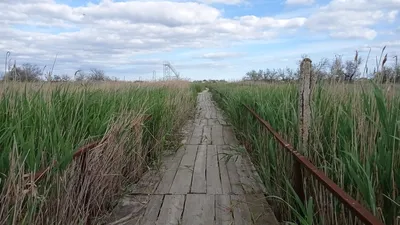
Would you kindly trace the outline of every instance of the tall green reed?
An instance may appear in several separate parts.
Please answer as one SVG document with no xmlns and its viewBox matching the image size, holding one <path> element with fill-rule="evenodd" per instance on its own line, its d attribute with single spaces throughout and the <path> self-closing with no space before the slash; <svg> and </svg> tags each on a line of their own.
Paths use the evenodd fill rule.
<svg viewBox="0 0 400 225">
<path fill-rule="evenodd" d="M 389 92 L 386 86 L 380 86 L 373 84 L 327 84 L 319 83 L 315 90 L 312 103 L 312 117 L 310 139 L 310 147 L 303 152 L 315 165 L 321 169 L 333 180 L 380 218 L 387 224 L 394 224 L 398 218 L 400 197 L 398 193 L 398 187 L 400 183 L 399 162 L 399 142 L 400 132 L 397 124 L 400 119 L 400 96 L 395 86 Z M 237 129 L 243 140 L 250 140 L 252 147 L 252 155 L 264 181 L 272 194 L 282 197 L 285 201 L 296 205 L 295 199 L 290 196 L 290 189 L 287 185 L 287 179 L 290 175 L 288 170 L 284 176 L 278 173 L 280 167 L 292 165 L 289 157 L 277 156 L 281 150 L 268 135 L 261 133 L 260 129 L 244 109 L 241 103 L 245 103 L 254 109 L 293 145 L 297 146 L 298 127 L 297 86 L 292 84 L 239 85 L 234 84 L 219 84 L 211 86 L 228 97 L 221 99 L 214 95 L 220 106 L 224 109 L 230 120 Z M 285 218 L 294 218 L 287 214 Z"/>
<path fill-rule="evenodd" d="M 37 224 L 58 223 L 67 220 L 73 224 L 91 214 L 105 209 L 111 199 L 122 191 L 123 180 L 120 175 L 133 174 L 127 178 L 137 179 L 145 169 L 158 159 L 165 147 L 174 148 L 170 144 L 187 118 L 192 114 L 195 104 L 195 97 L 187 84 L 160 84 L 139 86 L 122 84 L 106 86 L 102 85 L 81 86 L 72 84 L 38 86 L 34 84 L 19 84 L 0 90 L 0 199 L 3 203 L 0 207 L 0 223 L 7 220 L 11 223 L 17 221 L 21 224 Z M 93 140 L 99 140 L 107 135 L 111 135 L 109 140 L 89 157 L 86 167 L 96 171 L 85 175 L 81 181 L 79 168 L 72 158 L 73 153 L 80 147 Z M 33 173 L 52 164 L 54 159 L 57 163 L 42 181 L 35 183 L 33 189 L 25 189 L 27 184 L 20 172 Z M 93 196 L 87 202 L 79 200 L 89 193 Z M 91 183 L 97 184 L 96 190 L 91 190 Z M 54 210 L 55 214 L 49 215 L 48 210 Z M 55 204 L 59 201 L 63 201 L 65 205 Z M 109 155 L 102 157 L 98 155 L 104 153 Z M 16 195 L 6 195 L 14 191 Z M 149 120 L 142 119 L 151 116 Z"/>
</svg>

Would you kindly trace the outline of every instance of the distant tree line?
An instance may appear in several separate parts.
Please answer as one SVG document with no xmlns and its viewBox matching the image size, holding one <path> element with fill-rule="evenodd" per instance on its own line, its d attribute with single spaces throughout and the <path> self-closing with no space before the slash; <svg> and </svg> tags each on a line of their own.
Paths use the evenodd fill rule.
<svg viewBox="0 0 400 225">
<path fill-rule="evenodd" d="M 77 70 L 74 75 L 76 81 L 116 81 L 119 79 L 115 78 L 112 78 L 108 76 L 106 76 L 104 71 L 99 69 L 93 68 L 86 72 L 81 70 Z"/>
<path fill-rule="evenodd" d="M 387 58 L 387 54 L 384 56 L 382 61 L 380 60 L 376 62 L 377 66 L 373 71 L 368 71 L 368 67 L 366 65 L 363 69 L 360 65 L 364 62 L 361 57 L 360 58 L 357 51 L 353 60 L 343 60 L 341 56 L 337 56 L 332 60 L 327 59 L 325 58 L 317 63 L 312 63 L 313 72 L 316 76 L 317 80 L 330 80 L 351 82 L 361 77 L 362 71 L 368 76 L 365 77 L 375 79 L 381 82 L 393 82 L 400 83 L 400 67 L 397 62 L 397 56 L 393 57 L 396 61 L 395 65 L 391 66 L 386 66 Z M 242 80 L 253 81 L 262 81 L 266 82 L 283 81 L 293 81 L 299 79 L 299 68 L 295 70 L 288 68 L 283 69 L 278 69 L 252 70 L 246 73 Z M 298 64 L 300 66 L 301 59 Z M 306 56 L 302 56 L 304 59 Z"/>
<path fill-rule="evenodd" d="M 117 81 L 117 78 L 112 78 L 106 75 L 104 71 L 99 69 L 93 68 L 86 72 L 82 70 L 76 71 L 73 77 L 66 74 L 54 75 L 50 72 L 44 73 L 44 68 L 40 68 L 38 65 L 27 63 L 25 63 L 20 66 L 18 66 L 15 64 L 6 71 L 0 79 L 0 80 L 9 81 L 32 82 L 44 81 L 59 82 L 66 82 L 74 80 L 77 81 L 93 81 L 97 82 L 102 81 Z"/>
<path fill-rule="evenodd" d="M 226 80 L 222 79 L 223 80 L 218 80 L 210 79 L 208 80 L 205 79 L 201 80 L 194 80 L 193 83 L 226 83 Z"/>
<path fill-rule="evenodd" d="M 285 68 L 287 69 L 267 69 L 263 70 L 261 69 L 257 71 L 256 70 L 252 70 L 246 73 L 245 78 L 244 76 L 243 80 L 252 81 L 261 81 L 270 82 L 279 80 L 284 81 L 288 81 L 297 79 L 298 75 L 298 71 L 295 71 L 289 68 Z"/>
</svg>

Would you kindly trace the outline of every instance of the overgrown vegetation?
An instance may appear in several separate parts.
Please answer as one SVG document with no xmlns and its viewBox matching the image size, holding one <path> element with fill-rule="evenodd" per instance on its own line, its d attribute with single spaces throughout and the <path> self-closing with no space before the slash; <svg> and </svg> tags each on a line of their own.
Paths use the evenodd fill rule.
<svg viewBox="0 0 400 225">
<path fill-rule="evenodd" d="M 214 97 L 224 110 L 235 127 L 241 139 L 255 162 L 270 195 L 279 202 L 274 202 L 276 215 L 282 220 L 296 221 L 302 224 L 356 224 L 355 220 L 342 205 L 314 180 L 306 174 L 306 185 L 307 201 L 303 204 L 293 190 L 293 159 L 253 117 L 241 104 L 246 103 L 265 119 L 281 134 L 335 182 L 354 198 L 359 201 L 386 224 L 399 224 L 400 198 L 398 186 L 400 185 L 400 154 L 397 150 L 400 146 L 400 131 L 397 125 L 400 118 L 400 101 L 399 88 L 395 83 L 399 82 L 400 69 L 397 62 L 393 65 L 387 65 L 388 56 L 383 48 L 380 58 L 376 60 L 376 67 L 371 74 L 367 66 L 361 67 L 363 61 L 356 52 L 355 59 L 344 62 L 339 55 L 332 61 L 325 59 L 313 64 L 312 72 L 318 81 L 314 91 L 311 108 L 312 116 L 309 147 L 305 149 L 299 148 L 298 131 L 299 126 L 298 103 L 299 96 L 297 83 L 299 72 L 288 69 L 249 71 L 243 80 L 252 82 L 241 82 L 230 84 L 208 84 L 214 92 Z M 359 81 L 361 73 L 369 74 L 369 81 Z"/>
<path fill-rule="evenodd" d="M 370 83 L 360 83 L 352 84 L 319 82 L 313 95 L 310 146 L 301 153 L 307 157 L 341 187 L 364 205 L 387 224 L 395 224 L 399 222 L 398 216 L 400 211 L 400 197 L 398 188 L 400 184 L 400 151 L 400 131 L 397 124 L 400 119 L 400 96 L 397 86 L 389 85 L 378 86 Z M 273 127 L 291 143 L 297 146 L 298 140 L 298 90 L 297 84 L 208 84 L 220 92 L 227 98 L 222 98 L 215 92 L 214 97 L 225 112 L 235 127 L 241 139 L 249 151 L 270 194 L 281 198 L 295 208 L 291 208 L 286 204 L 276 204 L 276 214 L 282 216 L 281 220 L 302 221 L 306 224 L 314 218 L 314 223 L 321 224 L 323 220 L 327 224 L 353 224 L 352 217 L 341 215 L 342 211 L 338 202 L 311 180 L 307 180 L 307 189 L 308 197 L 313 197 L 314 206 L 300 204 L 297 200 L 292 189 L 291 176 L 293 168 L 293 162 L 291 158 L 273 139 L 240 103 L 245 103 L 251 107 L 263 118 L 269 121 Z M 306 212 L 309 207 L 314 207 L 314 213 L 313 218 L 304 218 L 302 213 L 296 214 L 294 210 Z"/>
<path fill-rule="evenodd" d="M 124 186 L 128 181 L 132 182 L 139 178 L 148 166 L 152 166 L 157 161 L 164 148 L 173 148 L 178 142 L 180 128 L 193 111 L 195 104 L 194 91 L 185 81 L 175 81 L 135 85 L 131 83 L 106 82 L 84 86 L 71 83 L 22 83 L 12 82 L 0 84 L 0 134 L 0 224 L 84 224 L 88 218 L 96 218 L 111 208 L 114 201 L 121 193 Z M 99 141 L 94 149 L 73 161 L 73 153 L 84 145 L 94 141 Z M 34 175 L 42 169 L 47 169 L 40 180 Z"/>
</svg>

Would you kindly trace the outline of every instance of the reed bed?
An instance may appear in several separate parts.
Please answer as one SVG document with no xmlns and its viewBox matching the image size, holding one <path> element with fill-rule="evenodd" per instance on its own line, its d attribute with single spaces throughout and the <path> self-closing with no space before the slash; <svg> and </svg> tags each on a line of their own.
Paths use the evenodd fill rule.
<svg viewBox="0 0 400 225">
<path fill-rule="evenodd" d="M 314 91 L 311 110 L 312 114 L 309 147 L 300 151 L 344 190 L 361 203 L 386 224 L 400 224 L 400 197 L 399 193 L 400 177 L 400 132 L 398 124 L 400 120 L 400 95 L 398 85 L 378 85 L 366 82 L 350 84 L 342 83 L 318 83 Z M 305 183 L 307 198 L 305 203 L 301 203 L 294 191 L 290 181 L 293 170 L 293 160 L 257 122 L 240 103 L 245 103 L 255 110 L 261 117 L 268 121 L 285 139 L 298 149 L 298 84 L 238 84 L 210 84 L 209 86 L 223 94 L 227 98 L 222 98 L 215 92 L 213 96 L 236 129 L 239 138 L 249 151 L 266 187 L 276 214 L 281 221 L 295 221 L 299 224 L 360 224 L 345 213 L 344 209 L 330 194 L 308 177 Z"/>
<path fill-rule="evenodd" d="M 185 121 L 194 113 L 196 92 L 183 80 L 173 82 L 141 83 L 119 83 L 115 82 L 82 84 L 78 83 L 0 83 L 0 224 L 81 224 L 105 214 L 110 210 L 118 197 L 122 194 L 127 183 L 136 181 L 149 167 L 154 166 L 165 148 L 176 149 L 179 142 L 179 131 Z M 73 161 L 73 154 L 81 147 L 94 141 L 98 142 L 92 150 Z M 47 169 L 39 181 L 35 179 L 35 174 L 42 169 Z"/>
</svg>

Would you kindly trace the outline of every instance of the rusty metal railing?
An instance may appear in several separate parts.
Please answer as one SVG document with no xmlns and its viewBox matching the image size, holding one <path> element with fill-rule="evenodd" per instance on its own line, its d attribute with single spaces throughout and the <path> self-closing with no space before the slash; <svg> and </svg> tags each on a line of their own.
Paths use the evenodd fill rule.
<svg viewBox="0 0 400 225">
<path fill-rule="evenodd" d="M 76 151 L 73 154 L 72 160 L 78 161 L 80 169 L 78 176 L 79 176 L 80 183 L 82 183 L 85 175 L 87 158 L 90 151 L 91 151 L 100 145 L 104 143 L 109 139 L 109 135 L 105 135 L 101 140 L 97 140 L 89 143 L 81 147 Z M 35 173 L 26 174 L 22 177 L 26 177 L 28 181 L 32 176 L 33 174 L 33 180 L 32 178 L 33 184 L 34 184 L 38 182 L 44 178 L 47 173 L 51 170 L 51 167 L 56 165 L 57 161 L 53 160 L 52 165 L 50 165 L 43 169 Z M 33 187 L 32 183 L 26 182 L 26 187 L 29 191 L 33 190 L 31 188 Z M 151 119 L 153 115 L 144 115 L 144 117 L 143 121 L 147 121 Z M 86 220 L 85 225 L 90 225 L 91 223 L 91 219 L 89 215 Z M 89 190 L 86 196 L 86 202 L 88 198 L 89 199 L 90 194 Z M 81 186 L 77 186 L 78 190 L 80 190 Z"/>
<path fill-rule="evenodd" d="M 73 160 L 77 160 L 81 157 L 85 158 L 87 153 L 92 150 L 99 145 L 105 142 L 110 137 L 107 135 L 100 140 L 94 141 L 81 147 L 76 151 L 74 152 L 73 156 Z M 36 182 L 40 181 L 49 170 L 50 172 L 51 167 L 56 165 L 57 161 L 54 160 L 51 165 L 35 173 L 33 177 L 33 181 Z M 144 119 L 144 121 L 150 120 L 152 117 L 152 115 L 146 115 Z M 29 176 L 28 174 L 23 177 L 27 177 Z"/>
<path fill-rule="evenodd" d="M 304 202 L 305 201 L 304 178 L 302 171 L 302 168 L 306 169 L 308 173 L 320 183 L 326 189 L 333 195 L 354 215 L 363 223 L 369 225 L 385 225 L 381 221 L 362 205 L 348 194 L 333 181 L 325 175 L 325 173 L 317 168 L 314 164 L 301 154 L 276 131 L 273 128 L 269 123 L 258 115 L 255 111 L 245 104 L 241 103 L 262 125 L 264 127 L 272 134 L 274 138 L 279 144 L 282 147 L 289 153 L 290 153 L 294 160 L 293 170 L 294 174 L 294 189 L 299 198 Z M 218 91 L 219 90 L 211 89 L 220 95 L 221 97 L 226 98 L 223 94 Z"/>
</svg>

